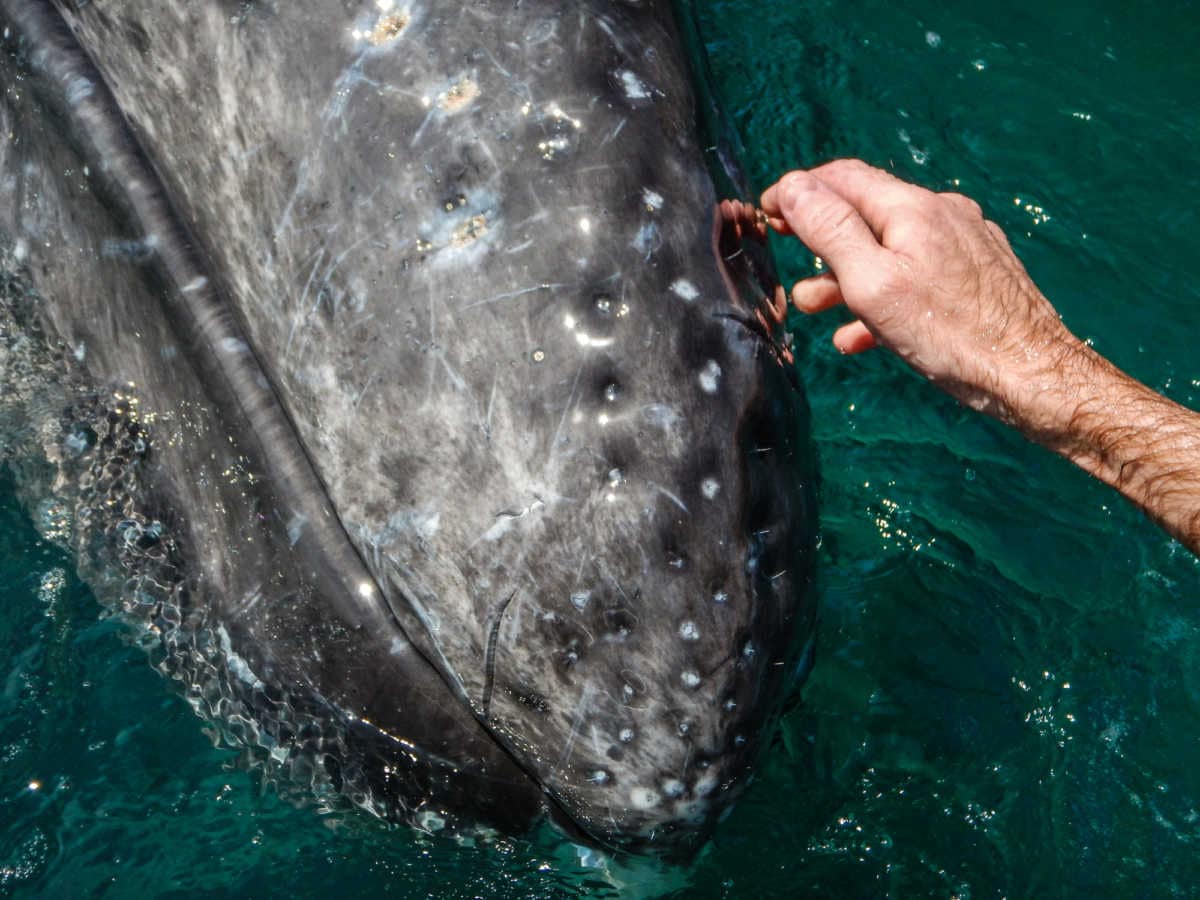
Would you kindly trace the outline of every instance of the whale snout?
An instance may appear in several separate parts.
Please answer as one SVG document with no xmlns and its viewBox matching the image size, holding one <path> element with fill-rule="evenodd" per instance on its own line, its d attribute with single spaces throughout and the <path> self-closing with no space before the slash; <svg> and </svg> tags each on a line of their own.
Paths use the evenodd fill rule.
<svg viewBox="0 0 1200 900">
<path fill-rule="evenodd" d="M 644 440 L 622 454 L 620 484 L 597 462 L 594 496 L 551 499 L 517 520 L 490 546 L 484 566 L 490 585 L 504 584 L 503 600 L 482 616 L 488 624 L 477 674 L 461 667 L 456 672 L 488 729 L 555 801 L 559 812 L 603 844 L 676 852 L 697 847 L 744 788 L 796 668 L 797 653 L 811 631 L 811 485 L 787 428 L 797 421 L 749 389 L 739 417 L 719 439 L 693 433 L 692 445 L 708 444 L 711 451 L 680 455 Z M 765 360 L 755 378 L 771 378 L 775 363 Z M 744 375 L 736 366 L 726 366 L 731 379 Z M 773 402 L 790 394 L 780 387 Z"/>
</svg>

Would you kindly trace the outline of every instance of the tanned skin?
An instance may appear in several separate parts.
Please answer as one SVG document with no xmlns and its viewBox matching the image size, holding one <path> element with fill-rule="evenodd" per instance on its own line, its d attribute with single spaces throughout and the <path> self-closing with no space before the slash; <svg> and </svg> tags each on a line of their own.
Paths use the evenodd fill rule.
<svg viewBox="0 0 1200 900">
<path fill-rule="evenodd" d="M 764 193 L 760 204 L 770 226 L 780 233 L 795 235 L 827 264 L 831 272 L 799 281 L 791 291 L 794 305 L 810 314 L 845 304 L 858 319 L 836 330 L 833 343 L 842 353 L 855 354 L 880 345 L 892 350 L 914 369 L 965 404 L 1005 422 L 1121 492 L 1194 553 L 1200 554 L 1200 414 L 1175 404 L 1122 372 L 1072 334 L 1027 274 L 998 224 L 985 220 L 977 203 L 960 194 L 930 192 L 856 160 L 839 160 L 812 169 L 787 173 Z"/>
</svg>

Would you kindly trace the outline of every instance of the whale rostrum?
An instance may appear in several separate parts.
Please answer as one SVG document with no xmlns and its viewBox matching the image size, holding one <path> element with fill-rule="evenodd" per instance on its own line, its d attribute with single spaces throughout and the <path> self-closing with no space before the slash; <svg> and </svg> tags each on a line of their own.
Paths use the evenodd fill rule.
<svg viewBox="0 0 1200 900">
<path fill-rule="evenodd" d="M 694 851 L 745 784 L 780 701 L 808 660 L 814 623 L 815 487 L 804 402 L 783 328 L 783 299 L 754 208 L 731 198 L 744 191 L 735 150 L 704 85 L 702 52 L 683 5 L 654 2 L 411 2 L 340 0 L 72 3 L 0 0 L 5 49 L 0 66 L 0 379 L 0 449 L 36 522 L 52 521 L 107 610 L 127 620 L 154 663 L 231 742 L 246 747 L 275 780 L 432 831 L 483 826 L 521 832 L 547 817 L 580 841 L 673 853 Z"/>
</svg>

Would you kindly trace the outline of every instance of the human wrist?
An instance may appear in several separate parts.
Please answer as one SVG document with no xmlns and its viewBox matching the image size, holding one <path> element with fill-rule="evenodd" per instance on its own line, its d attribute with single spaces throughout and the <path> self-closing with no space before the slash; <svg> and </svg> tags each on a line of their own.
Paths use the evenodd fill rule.
<svg viewBox="0 0 1200 900">
<path fill-rule="evenodd" d="M 1051 311 L 1050 318 L 1039 328 L 1034 329 L 1009 352 L 1008 359 L 999 361 L 992 379 L 994 384 L 996 417 L 1037 441 L 1052 448 L 1070 440 L 1073 419 L 1080 403 L 1086 401 L 1102 371 L 1105 361 L 1073 333 Z"/>
</svg>

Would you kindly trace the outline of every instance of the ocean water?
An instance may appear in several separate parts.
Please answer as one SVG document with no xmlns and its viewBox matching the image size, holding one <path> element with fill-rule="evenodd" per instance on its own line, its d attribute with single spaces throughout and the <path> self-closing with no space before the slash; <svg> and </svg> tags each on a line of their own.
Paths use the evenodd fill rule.
<svg viewBox="0 0 1200 900">
<path fill-rule="evenodd" d="M 107 621 L 63 554 L 41 541 L 0 480 L 0 893 L 23 897 L 344 896 L 452 897 L 645 896 L 1194 897 L 1200 886 L 1200 563 L 1111 492 L 999 425 L 961 408 L 881 353 L 842 359 L 828 343 L 839 313 L 793 323 L 822 466 L 821 629 L 815 672 L 790 705 L 756 782 L 699 860 L 683 869 L 581 855 L 549 836 L 471 848 L 388 828 L 357 814 L 322 814 L 282 799 L 209 741 L 201 722 Z M 1200 407 L 1200 225 L 1195 197 L 1200 196 L 1200 12 L 1192 3 L 973 3 L 730 0 L 697 4 L 718 91 L 747 148 L 746 167 L 759 188 L 791 166 L 856 155 L 928 186 L 970 193 L 1008 233 L 1028 269 L 1071 327 L 1126 370 L 1182 403 Z M 788 279 L 812 271 L 802 249 L 780 241 L 777 255 Z"/>
</svg>

